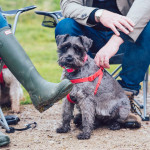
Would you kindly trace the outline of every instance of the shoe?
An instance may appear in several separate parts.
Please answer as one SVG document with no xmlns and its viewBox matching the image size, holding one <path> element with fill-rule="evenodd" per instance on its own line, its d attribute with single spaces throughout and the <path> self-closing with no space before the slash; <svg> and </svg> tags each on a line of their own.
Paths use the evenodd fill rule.
<svg viewBox="0 0 150 150">
<path fill-rule="evenodd" d="M 142 113 L 140 107 L 135 103 L 134 98 L 135 95 L 138 95 L 138 91 L 132 90 L 125 88 L 123 88 L 125 93 L 128 97 L 130 101 L 131 111 L 131 112 L 139 115 L 140 116 L 142 116 Z"/>
<path fill-rule="evenodd" d="M 1 131 L 0 134 L 0 147 L 4 146 L 10 143 L 10 138 L 2 133 Z"/>
<path fill-rule="evenodd" d="M 66 79 L 59 83 L 52 83 L 48 82 L 41 77 L 32 63 L 30 59 L 25 52 L 12 33 L 9 27 L 5 27 L 0 29 L 0 55 L 2 59 L 12 73 L 21 84 L 22 84 L 29 94 L 32 102 L 36 109 L 40 112 L 42 112 L 46 110 L 59 100 L 66 96 L 71 90 L 73 85 L 70 81 Z"/>
<path fill-rule="evenodd" d="M 142 118 L 141 120 L 142 113 L 139 106 L 134 102 L 134 96 L 137 95 L 138 95 L 138 91 L 132 90 L 125 88 L 123 88 L 125 93 L 128 97 L 130 101 L 131 108 L 131 112 L 128 116 L 126 120 L 124 125 L 125 125 L 126 128 L 140 128 L 141 126 Z"/>
<path fill-rule="evenodd" d="M 130 113 L 125 121 L 124 126 L 126 128 L 140 128 L 141 126 L 141 124 L 142 120 L 140 116 L 136 114 Z"/>
</svg>

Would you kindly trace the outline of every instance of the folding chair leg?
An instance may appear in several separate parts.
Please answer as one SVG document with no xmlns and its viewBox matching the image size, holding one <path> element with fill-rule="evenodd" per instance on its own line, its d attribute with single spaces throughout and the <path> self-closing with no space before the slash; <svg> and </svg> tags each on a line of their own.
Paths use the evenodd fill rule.
<svg viewBox="0 0 150 150">
<path fill-rule="evenodd" d="M 7 123 L 3 113 L 1 109 L 1 106 L 0 108 L 0 114 L 1 118 L 0 123 L 2 126 L 3 127 L 7 130 L 5 131 L 10 131 L 10 129 Z"/>
<path fill-rule="evenodd" d="M 148 68 L 148 72 L 147 70 L 143 83 L 143 95 L 144 101 L 143 105 L 144 111 L 144 116 L 142 117 L 144 117 L 143 121 L 149 121 L 150 119 L 148 115 L 147 117 L 147 99 L 148 85 L 148 77 L 149 71 L 148 73 L 149 69 Z"/>
</svg>

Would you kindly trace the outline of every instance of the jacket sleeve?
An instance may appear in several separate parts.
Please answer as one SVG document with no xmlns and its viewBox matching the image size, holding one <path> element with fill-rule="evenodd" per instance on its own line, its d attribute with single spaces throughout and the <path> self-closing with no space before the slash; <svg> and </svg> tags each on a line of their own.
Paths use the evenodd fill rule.
<svg viewBox="0 0 150 150">
<path fill-rule="evenodd" d="M 127 15 L 127 17 L 128 17 L 135 23 L 134 30 L 134 31 L 129 34 L 129 38 L 130 36 L 133 40 L 135 42 L 141 33 L 144 29 L 147 24 L 150 20 L 150 0 L 135 0 L 132 5 Z"/>
<path fill-rule="evenodd" d="M 72 18 L 78 22 L 79 23 L 83 25 L 90 26 L 95 26 L 91 24 L 90 23 L 89 25 L 87 21 L 90 14 L 95 8 L 93 7 L 84 6 L 83 1 L 84 0 L 61 0 L 60 4 L 63 15 L 66 18 Z"/>
</svg>

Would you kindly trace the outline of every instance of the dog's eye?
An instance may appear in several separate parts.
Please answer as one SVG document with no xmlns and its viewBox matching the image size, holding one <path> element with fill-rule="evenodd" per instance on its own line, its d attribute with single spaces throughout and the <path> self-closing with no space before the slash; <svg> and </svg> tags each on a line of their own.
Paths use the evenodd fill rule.
<svg viewBox="0 0 150 150">
<path fill-rule="evenodd" d="M 78 47 L 74 47 L 75 51 L 76 54 L 82 56 L 82 50 Z"/>
<path fill-rule="evenodd" d="M 62 51 L 65 53 L 67 51 L 68 47 L 69 46 L 66 46 L 62 48 Z"/>
<path fill-rule="evenodd" d="M 75 53 L 78 55 L 80 55 L 81 51 L 80 49 L 75 49 Z"/>
<path fill-rule="evenodd" d="M 81 47 L 77 46 L 79 45 L 74 44 L 73 47 L 75 51 L 76 54 L 78 55 L 82 55 L 82 51 Z"/>
</svg>

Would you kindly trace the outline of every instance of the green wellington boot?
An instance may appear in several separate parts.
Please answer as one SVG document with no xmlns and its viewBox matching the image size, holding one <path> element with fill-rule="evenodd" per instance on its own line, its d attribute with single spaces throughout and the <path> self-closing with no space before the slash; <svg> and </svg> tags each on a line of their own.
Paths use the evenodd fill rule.
<svg viewBox="0 0 150 150">
<path fill-rule="evenodd" d="M 24 87 L 28 92 L 34 105 L 36 109 L 42 112 L 46 110 L 50 107 L 56 102 L 66 96 L 71 90 L 73 85 L 70 81 L 66 79 L 59 83 L 52 83 L 48 82 L 42 78 L 38 72 L 25 52 L 12 33 L 9 27 L 5 27 L 0 29 L 0 55 L 2 59 L 9 69 L 17 79 Z"/>
<path fill-rule="evenodd" d="M 9 137 L 5 135 L 1 132 L 0 133 L 0 147 L 4 146 L 10 143 L 10 141 Z"/>
</svg>

